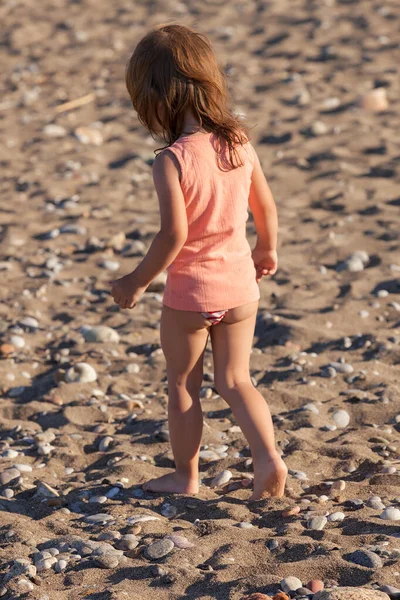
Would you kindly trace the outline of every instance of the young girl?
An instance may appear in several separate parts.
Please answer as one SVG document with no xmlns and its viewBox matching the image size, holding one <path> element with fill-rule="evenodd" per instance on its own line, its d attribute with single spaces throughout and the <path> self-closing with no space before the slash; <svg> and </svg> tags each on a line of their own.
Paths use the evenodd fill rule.
<svg viewBox="0 0 400 600">
<path fill-rule="evenodd" d="M 213 353 L 215 388 L 229 405 L 250 445 L 254 470 L 254 489 L 250 500 L 283 495 L 288 470 L 275 447 L 272 419 L 264 398 L 251 382 L 249 361 L 260 294 L 258 284 L 263 275 L 273 275 L 277 269 L 277 216 L 275 204 L 257 157 L 244 126 L 229 108 L 225 78 L 218 66 L 209 41 L 202 35 L 184 26 L 169 24 L 149 32 L 138 44 L 127 66 L 126 84 L 139 120 L 153 136 L 161 137 L 166 143 L 153 164 L 153 176 L 160 207 L 161 227 L 143 260 L 132 273 L 112 282 L 112 297 L 121 308 L 133 308 L 154 278 L 167 268 L 167 276 L 160 327 L 161 345 L 166 359 L 168 383 L 168 422 L 176 471 L 146 483 L 144 487 L 148 491 L 196 494 L 199 490 L 198 463 L 203 421 L 199 395 L 203 377 L 203 355 L 210 335 Z M 246 238 L 248 205 L 252 211 L 257 233 L 257 241 L 252 253 Z"/>
</svg>

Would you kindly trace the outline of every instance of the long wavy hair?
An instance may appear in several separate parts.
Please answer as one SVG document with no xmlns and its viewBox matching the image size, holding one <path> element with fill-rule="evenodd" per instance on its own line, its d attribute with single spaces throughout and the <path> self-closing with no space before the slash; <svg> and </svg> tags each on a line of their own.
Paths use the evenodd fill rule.
<svg viewBox="0 0 400 600">
<path fill-rule="evenodd" d="M 128 91 L 139 120 L 153 136 L 161 136 L 166 145 L 161 150 L 173 144 L 183 133 L 185 113 L 190 110 L 203 129 L 216 135 L 222 149 L 228 149 L 230 167 L 235 168 L 243 164 L 237 148 L 249 140 L 247 128 L 232 111 L 225 76 L 219 67 L 210 42 L 207 37 L 186 26 L 175 24 L 159 25 L 144 36 L 136 47 L 126 66 L 125 80 Z"/>
</svg>

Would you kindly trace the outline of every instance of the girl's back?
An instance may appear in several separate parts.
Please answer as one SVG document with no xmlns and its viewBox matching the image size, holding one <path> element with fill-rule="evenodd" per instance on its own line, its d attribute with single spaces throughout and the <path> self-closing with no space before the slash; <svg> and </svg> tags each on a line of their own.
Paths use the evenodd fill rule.
<svg viewBox="0 0 400 600">
<path fill-rule="evenodd" d="M 201 133 L 183 136 L 165 150 L 173 154 L 179 166 L 181 186 L 185 201 L 188 223 L 188 235 L 185 243 L 178 255 L 169 267 L 166 288 L 164 294 L 164 304 L 174 309 L 200 311 L 213 311 L 232 308 L 260 298 L 250 247 L 246 238 L 246 222 L 248 218 L 248 203 L 255 153 L 249 142 L 238 147 L 237 151 L 243 164 L 233 169 L 228 160 L 228 154 L 214 133 Z"/>
</svg>

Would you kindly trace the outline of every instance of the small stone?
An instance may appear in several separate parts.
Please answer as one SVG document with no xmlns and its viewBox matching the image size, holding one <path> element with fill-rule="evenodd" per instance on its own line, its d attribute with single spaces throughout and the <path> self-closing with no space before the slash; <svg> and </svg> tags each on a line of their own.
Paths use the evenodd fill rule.
<svg viewBox="0 0 400 600">
<path fill-rule="evenodd" d="M 137 523 L 141 523 L 149 521 L 153 521 L 160 520 L 159 518 L 151 515 L 137 515 L 135 516 L 129 517 L 127 520 L 128 524 L 132 525 L 136 525 Z"/>
<path fill-rule="evenodd" d="M 111 436 L 107 436 L 103 438 L 102 438 L 99 444 L 99 451 L 102 452 L 106 452 L 109 448 L 113 441 L 113 439 Z"/>
<path fill-rule="evenodd" d="M 397 508 L 390 506 L 392 507 L 387 507 L 382 513 L 380 516 L 381 519 L 387 520 L 391 520 L 396 521 L 400 520 L 400 510 Z"/>
<path fill-rule="evenodd" d="M 13 355 L 14 354 L 16 349 L 15 348 L 12 344 L 8 343 L 4 343 L 0 345 L 0 355 L 5 358 L 6 358 Z"/>
<path fill-rule="evenodd" d="M 285 592 L 288 592 L 295 591 L 299 588 L 302 587 L 302 583 L 297 577 L 291 576 L 289 576 L 280 581 L 280 585 L 281 589 Z"/>
<path fill-rule="evenodd" d="M 25 328 L 30 331 L 35 331 L 39 328 L 39 324 L 38 320 L 33 317 L 28 316 L 23 318 L 23 319 L 19 321 L 19 325 L 24 328 Z"/>
<path fill-rule="evenodd" d="M 300 506 L 296 505 L 295 506 L 284 510 L 282 513 L 282 517 L 284 517 L 284 518 L 296 515 L 300 513 Z"/>
<path fill-rule="evenodd" d="M 199 456 L 201 462 L 206 463 L 210 463 L 214 461 L 220 460 L 220 455 L 215 452 L 211 450 L 202 450 L 204 451 L 200 451 Z"/>
<path fill-rule="evenodd" d="M 169 554 L 173 550 L 174 546 L 174 542 L 171 539 L 165 538 L 152 543 L 146 547 L 145 553 L 146 557 L 152 560 L 157 560 L 162 558 Z"/>
<path fill-rule="evenodd" d="M 316 120 L 311 123 L 310 129 L 311 133 L 315 136 L 318 136 L 326 134 L 329 130 L 326 124 L 320 120 Z"/>
<path fill-rule="evenodd" d="M 102 267 L 110 271 L 118 271 L 120 267 L 120 263 L 117 261 L 109 260 L 105 259 L 100 265 Z"/>
<path fill-rule="evenodd" d="M 312 580 L 307 583 L 306 587 L 314 593 L 314 594 L 324 589 L 324 585 L 323 581 L 319 580 Z"/>
<path fill-rule="evenodd" d="M 386 111 L 389 107 L 386 88 L 382 87 L 378 87 L 368 92 L 362 97 L 361 104 L 364 110 L 370 112 L 379 112 Z"/>
<path fill-rule="evenodd" d="M 36 568 L 38 572 L 48 570 L 54 565 L 58 562 L 56 558 L 52 556 L 49 556 L 51 557 L 41 559 L 35 563 Z"/>
<path fill-rule="evenodd" d="M 101 568 L 106 569 L 112 569 L 117 567 L 120 559 L 119 556 L 113 553 L 107 553 L 109 554 L 105 554 L 98 556 L 96 556 L 95 561 L 96 565 Z"/>
<path fill-rule="evenodd" d="M 74 131 L 75 135 L 82 144 L 87 145 L 91 145 L 100 146 L 103 142 L 103 136 L 99 130 L 92 127 L 81 126 Z"/>
<path fill-rule="evenodd" d="M 220 487 L 228 483 L 233 476 L 231 471 L 227 470 L 225 470 L 215 476 L 212 480 L 210 486 L 212 488 Z"/>
<path fill-rule="evenodd" d="M 7 449 L 0 455 L 4 458 L 11 459 L 15 458 L 20 455 L 19 454 L 18 451 L 11 449 Z"/>
<path fill-rule="evenodd" d="M 386 509 L 384 504 L 379 496 L 372 496 L 367 500 L 366 505 L 377 510 L 382 510 Z"/>
<path fill-rule="evenodd" d="M 59 125 L 55 124 L 49 124 L 45 126 L 43 130 L 45 134 L 49 137 L 57 138 L 64 137 L 68 134 L 65 128 Z"/>
<path fill-rule="evenodd" d="M 327 523 L 327 517 L 318 515 L 313 517 L 307 522 L 308 529 L 315 530 L 322 530 L 325 526 Z"/>
<path fill-rule="evenodd" d="M 350 417 L 346 410 L 342 410 L 344 409 L 339 409 L 333 413 L 333 419 L 335 423 L 335 425 L 339 428 L 345 428 L 349 425 L 350 421 Z"/>
<path fill-rule="evenodd" d="M 194 547 L 196 546 L 185 537 L 177 534 L 174 534 L 166 537 L 173 542 L 174 546 L 180 549 L 189 549 Z"/>
<path fill-rule="evenodd" d="M 64 380 L 68 383 L 78 382 L 79 383 L 87 383 L 96 381 L 97 377 L 97 373 L 93 367 L 87 363 L 81 362 L 70 368 L 67 372 Z"/>
<path fill-rule="evenodd" d="M 90 498 L 89 503 L 94 504 L 96 503 L 101 504 L 106 503 L 108 499 L 106 496 L 100 495 L 95 495 Z"/>
<path fill-rule="evenodd" d="M 354 369 L 352 365 L 348 363 L 335 362 L 331 362 L 328 366 L 335 369 L 336 372 L 339 373 L 350 374 L 354 372 Z"/>
<path fill-rule="evenodd" d="M 24 338 L 18 335 L 12 335 L 10 338 L 10 342 L 12 346 L 13 346 L 17 349 L 21 349 L 25 346 L 25 342 Z"/>
<path fill-rule="evenodd" d="M 344 520 L 345 516 L 346 515 L 342 512 L 338 511 L 328 515 L 327 520 L 330 522 L 339 522 Z"/>
<path fill-rule="evenodd" d="M 98 514 L 86 516 L 85 520 L 87 523 L 96 525 L 97 524 L 105 524 L 109 522 L 114 520 L 114 519 L 111 515 L 104 513 L 98 513 Z"/>
<path fill-rule="evenodd" d="M 2 485 L 6 485 L 11 482 L 14 481 L 19 478 L 21 474 L 19 470 L 15 468 L 11 468 L 4 471 L 0 474 L 0 484 Z"/>
<path fill-rule="evenodd" d="M 139 540 L 135 535 L 131 534 L 126 534 L 121 537 L 121 538 L 117 543 L 118 549 L 123 550 L 132 550 L 136 548 L 139 544 Z"/>
<path fill-rule="evenodd" d="M 269 539 L 266 544 L 267 548 L 271 551 L 276 550 L 279 546 L 279 542 L 275 539 Z"/>
<path fill-rule="evenodd" d="M 353 563 L 366 567 L 371 568 L 382 568 L 383 564 L 382 560 L 379 555 L 369 550 L 357 550 L 348 556 L 348 560 Z"/>
<path fill-rule="evenodd" d="M 97 343 L 118 343 L 120 339 L 119 334 L 115 330 L 110 327 L 101 325 L 93 327 L 85 326 L 81 330 L 83 336 L 86 342 Z"/>
<path fill-rule="evenodd" d="M 68 563 L 66 560 L 62 559 L 60 559 L 57 563 L 55 567 L 56 572 L 59 573 L 60 573 L 65 570 L 68 564 Z"/>
<path fill-rule="evenodd" d="M 33 583 L 23 578 L 22 578 L 17 581 L 17 585 L 23 593 L 31 591 L 35 588 L 34 587 Z"/>
</svg>

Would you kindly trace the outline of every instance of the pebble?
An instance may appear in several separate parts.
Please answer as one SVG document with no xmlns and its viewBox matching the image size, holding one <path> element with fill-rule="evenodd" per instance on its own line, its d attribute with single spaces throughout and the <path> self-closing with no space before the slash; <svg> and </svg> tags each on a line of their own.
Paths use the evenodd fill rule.
<svg viewBox="0 0 400 600">
<path fill-rule="evenodd" d="M 120 263 L 117 261 L 109 260 L 105 260 L 99 265 L 102 267 L 110 271 L 111 271 L 115 272 L 119 270 L 120 266 Z"/>
<path fill-rule="evenodd" d="M 135 535 L 131 534 L 124 534 L 117 543 L 118 549 L 123 550 L 132 550 L 138 546 L 139 544 L 139 540 Z"/>
<path fill-rule="evenodd" d="M 152 560 L 157 560 L 162 558 L 169 554 L 174 548 L 174 543 L 171 539 L 165 538 L 152 543 L 146 547 L 145 552 L 146 557 Z"/>
<path fill-rule="evenodd" d="M 18 335 L 12 335 L 10 338 L 10 342 L 13 347 L 14 345 L 14 348 L 19 349 L 23 348 L 25 345 L 25 339 Z"/>
<path fill-rule="evenodd" d="M 390 506 L 392 507 L 387 507 L 382 513 L 380 516 L 381 519 L 387 520 L 391 520 L 396 521 L 400 520 L 400 509 Z"/>
<path fill-rule="evenodd" d="M 43 130 L 46 136 L 54 138 L 58 138 L 65 137 L 67 134 L 67 130 L 63 127 L 59 125 L 55 124 L 49 124 L 45 126 Z"/>
<path fill-rule="evenodd" d="M 315 136 L 323 135 L 327 133 L 328 133 L 329 129 L 325 123 L 319 120 L 316 120 L 311 123 L 310 129 L 311 133 Z"/>
<path fill-rule="evenodd" d="M 333 413 L 333 419 L 335 423 L 335 425 L 339 428 L 345 428 L 349 425 L 350 421 L 350 417 L 346 410 L 342 410 L 344 409 L 339 409 Z"/>
<path fill-rule="evenodd" d="M 0 474 L 0 484 L 2 485 L 6 485 L 11 482 L 14 481 L 20 477 L 21 473 L 18 469 L 14 468 L 9 468 L 11 469 L 7 469 Z"/>
<path fill-rule="evenodd" d="M 98 567 L 106 569 L 112 569 L 117 567 L 120 559 L 119 556 L 113 553 L 108 553 L 106 554 L 101 555 L 95 557 L 95 562 Z"/>
<path fill-rule="evenodd" d="M 369 550 L 357 550 L 348 556 L 349 561 L 362 566 L 370 568 L 382 568 L 383 564 L 382 560 L 379 555 Z"/>
<path fill-rule="evenodd" d="M 295 591 L 299 588 L 302 587 L 302 582 L 297 577 L 293 576 L 289 576 L 280 581 L 280 587 L 284 592 L 288 592 Z"/>
<path fill-rule="evenodd" d="M 51 557 L 41 559 L 35 563 L 36 568 L 38 572 L 48 570 L 59 561 L 53 556 L 49 556 Z"/>
<path fill-rule="evenodd" d="M 13 459 L 11 458 L 15 458 L 20 454 L 15 450 L 11 449 L 7 449 L 1 454 L 2 458 Z"/>
<path fill-rule="evenodd" d="M 70 383 L 76 382 L 79 383 L 86 383 L 93 382 L 97 380 L 97 374 L 94 368 L 90 365 L 84 362 L 80 362 L 75 365 L 68 370 L 65 377 L 65 382 Z"/>
<path fill-rule="evenodd" d="M 308 521 L 307 525 L 308 529 L 315 530 L 322 530 L 325 526 L 327 523 L 327 517 L 318 515 L 313 517 Z"/>
<path fill-rule="evenodd" d="M 27 316 L 20 320 L 19 323 L 20 326 L 29 330 L 32 331 L 39 329 L 39 323 L 37 319 L 33 317 Z"/>
<path fill-rule="evenodd" d="M 55 566 L 55 569 L 57 573 L 59 573 L 65 570 L 68 565 L 68 563 L 66 560 L 62 559 L 60 559 Z"/>
<path fill-rule="evenodd" d="M 300 513 L 300 506 L 296 505 L 295 506 L 287 509 L 282 512 L 282 517 L 288 517 L 296 515 Z"/>
<path fill-rule="evenodd" d="M 151 515 L 136 515 L 138 516 L 133 516 L 128 518 L 127 520 L 128 524 L 133 525 L 138 524 L 136 523 L 141 523 L 149 521 L 153 521 L 160 520 L 159 518 Z"/>
<path fill-rule="evenodd" d="M 19 463 L 14 465 L 14 468 L 18 469 L 21 473 L 23 473 L 32 472 L 33 470 L 32 466 L 27 464 Z"/>
<path fill-rule="evenodd" d="M 330 522 L 339 522 L 344 520 L 345 516 L 346 515 L 342 512 L 338 511 L 339 512 L 335 512 L 328 515 L 327 520 Z"/>
<path fill-rule="evenodd" d="M 306 587 L 312 592 L 315 594 L 316 593 L 323 590 L 324 588 L 324 582 L 320 580 L 310 580 L 312 581 L 308 582 Z"/>
<path fill-rule="evenodd" d="M 344 362 L 332 362 L 327 366 L 333 368 L 337 372 L 339 373 L 350 374 L 354 372 L 354 369 L 352 365 L 348 363 Z"/>
<path fill-rule="evenodd" d="M 379 112 L 386 111 L 389 107 L 386 88 L 382 87 L 378 87 L 368 92 L 363 96 L 361 100 L 361 104 L 364 110 L 370 112 Z"/>
<path fill-rule="evenodd" d="M 228 470 L 224 470 L 215 476 L 212 480 L 210 486 L 212 488 L 220 487 L 228 483 L 233 476 L 232 472 Z"/>
<path fill-rule="evenodd" d="M 171 540 L 176 548 L 183 549 L 189 549 L 194 547 L 196 546 L 185 537 L 177 534 L 172 534 L 174 535 L 167 536 L 166 540 L 167 539 Z"/>
<path fill-rule="evenodd" d="M 106 503 L 108 499 L 106 496 L 100 495 L 95 495 L 90 498 L 89 503 L 93 503 L 91 504 L 97 503 L 101 504 Z"/>
<path fill-rule="evenodd" d="M 97 524 L 105 524 L 109 522 L 114 520 L 114 519 L 111 515 L 104 513 L 98 513 L 98 514 L 86 516 L 85 520 L 87 523 L 96 525 Z"/>
<path fill-rule="evenodd" d="M 120 339 L 119 334 L 115 330 L 110 327 L 106 326 L 97 326 L 93 327 L 87 326 L 81 327 L 81 332 L 86 342 L 97 343 L 106 343 L 110 342 L 114 343 L 118 343 Z"/>
<path fill-rule="evenodd" d="M 98 448 L 100 452 L 106 452 L 109 448 L 113 441 L 113 439 L 111 436 L 107 436 L 103 438 L 102 438 L 99 444 L 99 446 Z"/>
<path fill-rule="evenodd" d="M 103 138 L 102 134 L 99 129 L 95 129 L 94 127 L 81 126 L 74 130 L 75 135 L 80 142 L 85 145 L 91 145 L 100 146 L 103 142 Z"/>
<path fill-rule="evenodd" d="M 211 450 L 202 450 L 204 451 L 200 451 L 199 456 L 201 462 L 206 463 L 210 463 L 214 461 L 220 460 L 220 455 L 215 452 Z"/>
<path fill-rule="evenodd" d="M 379 496 L 372 496 L 367 500 L 366 505 L 377 510 L 382 510 L 386 509 L 384 504 Z"/>
</svg>

